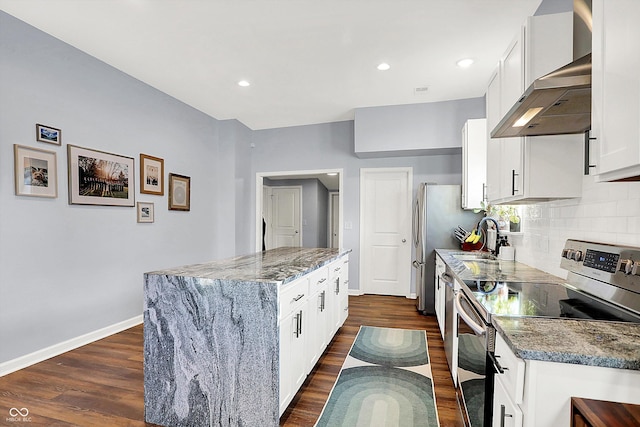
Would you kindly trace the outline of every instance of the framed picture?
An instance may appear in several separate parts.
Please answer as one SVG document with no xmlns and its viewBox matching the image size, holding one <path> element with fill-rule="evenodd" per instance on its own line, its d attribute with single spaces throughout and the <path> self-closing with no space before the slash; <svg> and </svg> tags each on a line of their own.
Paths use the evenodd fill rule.
<svg viewBox="0 0 640 427">
<path fill-rule="evenodd" d="M 140 154 L 140 192 L 145 194 L 164 195 L 164 181 L 163 177 L 164 173 L 164 160 L 160 158 L 154 157 L 144 154 Z"/>
<path fill-rule="evenodd" d="M 14 144 L 15 195 L 57 198 L 57 157 L 55 152 Z"/>
<path fill-rule="evenodd" d="M 61 145 L 61 130 L 56 128 L 40 124 L 36 124 L 36 131 L 37 141 L 42 142 L 49 143 L 57 145 Z"/>
<path fill-rule="evenodd" d="M 169 210 L 175 210 L 190 211 L 190 177 L 169 173 L 169 197 L 168 204 Z"/>
<path fill-rule="evenodd" d="M 154 223 L 154 203 L 142 202 L 137 202 L 137 223 Z"/>
<path fill-rule="evenodd" d="M 69 203 L 74 204 L 118 206 L 134 206 L 135 196 L 134 159 L 132 158 L 76 146 L 68 145 Z"/>
</svg>

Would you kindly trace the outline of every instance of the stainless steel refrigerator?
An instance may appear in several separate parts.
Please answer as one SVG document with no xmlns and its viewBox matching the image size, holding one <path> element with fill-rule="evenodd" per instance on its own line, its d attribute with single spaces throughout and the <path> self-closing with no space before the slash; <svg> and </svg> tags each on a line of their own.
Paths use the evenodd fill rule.
<svg viewBox="0 0 640 427">
<path fill-rule="evenodd" d="M 455 237 L 453 232 L 458 225 L 471 232 L 475 226 L 482 218 L 482 214 L 461 209 L 461 185 L 442 185 L 427 183 L 420 183 L 413 209 L 413 242 L 415 249 L 415 258 L 412 264 L 416 272 L 416 278 L 417 310 L 423 314 L 435 314 L 434 298 L 435 274 L 435 249 L 460 249 L 460 243 Z"/>
</svg>

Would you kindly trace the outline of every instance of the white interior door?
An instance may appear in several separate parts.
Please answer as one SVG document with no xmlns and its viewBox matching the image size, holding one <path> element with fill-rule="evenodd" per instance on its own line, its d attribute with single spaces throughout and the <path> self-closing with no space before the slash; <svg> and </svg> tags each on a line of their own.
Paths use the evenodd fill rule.
<svg viewBox="0 0 640 427">
<path fill-rule="evenodd" d="M 302 188 L 298 186 L 293 187 L 272 187 L 271 201 L 272 211 L 271 224 L 272 246 L 266 249 L 281 247 L 300 247 L 302 239 L 301 220 L 301 198 Z"/>
<path fill-rule="evenodd" d="M 411 222 L 412 168 L 381 168 L 379 169 L 361 169 L 360 206 L 361 246 L 360 274 L 363 293 L 372 294 L 410 296 L 411 266 Z"/>
<path fill-rule="evenodd" d="M 339 192 L 331 192 L 329 195 L 329 234 L 330 232 L 329 241 L 329 247 L 334 248 L 339 248 L 339 235 L 340 231 L 339 220 Z"/>
</svg>

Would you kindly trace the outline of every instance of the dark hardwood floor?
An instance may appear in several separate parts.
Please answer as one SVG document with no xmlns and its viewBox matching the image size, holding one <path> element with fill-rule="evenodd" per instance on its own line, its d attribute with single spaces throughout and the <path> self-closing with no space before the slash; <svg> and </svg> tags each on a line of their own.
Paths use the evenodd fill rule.
<svg viewBox="0 0 640 427">
<path fill-rule="evenodd" d="M 0 378 L 0 425 L 59 426 L 73 425 L 82 426 L 150 426 L 144 420 L 142 324 L 127 330 Z M 440 423 L 441 427 L 457 427 L 463 424 L 444 354 L 443 344 L 434 318 L 419 315 L 415 310 L 414 301 L 400 297 L 368 296 L 350 297 L 350 314 L 345 324 L 336 335 L 316 367 L 309 376 L 280 421 L 281 426 L 312 426 L 319 415 L 360 326 L 364 325 L 426 330 L 428 339 Z M 28 420 L 17 421 L 11 418 L 10 408 L 28 408 Z"/>
</svg>

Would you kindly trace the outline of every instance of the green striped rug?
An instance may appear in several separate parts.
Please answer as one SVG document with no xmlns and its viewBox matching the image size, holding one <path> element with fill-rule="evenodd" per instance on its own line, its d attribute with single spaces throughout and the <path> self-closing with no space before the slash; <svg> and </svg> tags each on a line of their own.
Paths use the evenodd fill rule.
<svg viewBox="0 0 640 427">
<path fill-rule="evenodd" d="M 425 331 L 384 328 L 362 326 L 343 365 L 339 375 L 315 427 L 393 427 L 410 427 L 414 426 L 433 427 L 439 426 L 437 414 Z"/>
</svg>

